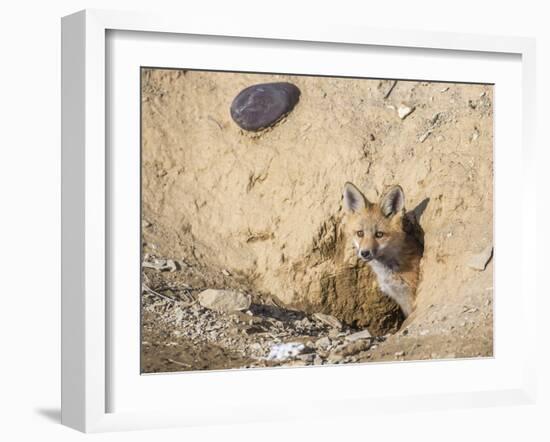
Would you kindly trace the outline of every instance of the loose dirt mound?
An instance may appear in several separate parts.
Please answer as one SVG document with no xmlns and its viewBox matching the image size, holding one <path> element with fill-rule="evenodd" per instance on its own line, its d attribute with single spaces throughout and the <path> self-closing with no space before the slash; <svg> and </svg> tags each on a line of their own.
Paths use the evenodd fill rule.
<svg viewBox="0 0 550 442">
<path fill-rule="evenodd" d="M 434 306 L 448 306 L 450 316 L 459 318 L 466 300 L 483 299 L 492 287 L 492 262 L 483 272 L 467 266 L 473 255 L 492 245 L 492 86 L 398 81 L 395 86 L 389 81 L 161 70 L 144 70 L 142 93 L 142 190 L 144 251 L 210 269 L 215 275 L 226 269 L 232 277 L 210 282 L 212 288 L 230 287 L 270 295 L 292 309 L 330 313 L 351 326 L 369 329 L 374 336 L 396 331 L 404 320 L 395 303 L 379 293 L 369 268 L 356 259 L 350 241 L 342 235 L 342 185 L 350 180 L 363 189 L 368 198 L 376 201 L 387 185 L 400 184 L 405 192 L 407 210 L 416 209 L 426 236 L 417 309 L 407 323 L 433 321 Z M 300 102 L 285 119 L 269 130 L 253 135 L 241 131 L 231 119 L 228 107 L 238 91 L 257 82 L 286 81 L 296 84 L 301 90 Z M 483 354 L 491 354 L 492 327 L 484 333 Z M 399 109 L 413 109 L 403 120 Z"/>
</svg>

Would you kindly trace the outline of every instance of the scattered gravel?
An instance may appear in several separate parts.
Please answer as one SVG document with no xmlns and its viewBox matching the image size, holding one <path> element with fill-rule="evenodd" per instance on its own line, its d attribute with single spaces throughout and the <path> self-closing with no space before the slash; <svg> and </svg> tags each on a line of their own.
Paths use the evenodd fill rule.
<svg viewBox="0 0 550 442">
<path fill-rule="evenodd" d="M 257 297 L 229 290 L 208 289 L 196 294 L 191 302 L 179 300 L 175 292 L 171 292 L 172 296 L 161 295 L 158 290 L 143 290 L 142 315 L 148 319 L 144 322 L 144 339 L 141 346 L 149 346 L 178 347 L 178 340 L 188 341 L 197 347 L 212 345 L 226 349 L 238 357 L 239 365 L 228 368 L 236 368 L 284 365 L 318 365 L 350 362 L 350 357 L 369 349 L 373 343 L 383 341 L 385 337 L 372 337 L 368 330 L 357 330 L 344 325 L 334 317 L 319 313 L 311 315 L 258 301 Z M 150 338 L 145 338 L 149 331 L 161 328 L 170 332 L 163 342 L 152 343 Z M 169 362 L 179 371 L 197 369 L 191 362 L 178 362 L 178 358 L 170 358 Z"/>
</svg>

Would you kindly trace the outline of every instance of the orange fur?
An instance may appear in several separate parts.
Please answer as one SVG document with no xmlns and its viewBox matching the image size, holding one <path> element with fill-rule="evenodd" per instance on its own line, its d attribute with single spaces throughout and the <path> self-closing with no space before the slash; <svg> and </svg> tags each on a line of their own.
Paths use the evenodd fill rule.
<svg viewBox="0 0 550 442">
<path fill-rule="evenodd" d="M 370 203 L 354 184 L 346 183 L 344 190 L 344 204 L 346 211 L 345 228 L 346 234 L 350 237 L 360 259 L 367 261 L 377 276 L 378 283 L 382 292 L 396 301 L 400 306 L 405 316 L 409 315 L 414 307 L 416 291 L 418 283 L 419 266 L 423 251 L 422 243 L 409 227 L 411 219 L 407 217 L 404 205 L 404 195 L 400 186 L 394 186 L 387 190 L 378 203 Z"/>
</svg>

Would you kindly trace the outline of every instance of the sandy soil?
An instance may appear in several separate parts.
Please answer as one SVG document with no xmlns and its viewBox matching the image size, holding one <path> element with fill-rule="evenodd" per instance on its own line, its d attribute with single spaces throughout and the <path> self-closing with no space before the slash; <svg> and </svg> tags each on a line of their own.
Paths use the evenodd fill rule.
<svg viewBox="0 0 550 442">
<path fill-rule="evenodd" d="M 143 260 L 171 259 L 176 267 L 165 271 L 144 267 L 142 306 L 142 372 L 150 372 L 253 367 L 492 356 L 493 344 L 493 257 L 482 270 L 472 268 L 472 259 L 492 244 L 492 86 L 382 80 L 364 80 L 162 70 L 145 70 L 142 77 L 142 154 Z M 363 189 L 369 198 L 375 201 L 387 185 L 398 183 L 405 189 L 408 210 L 422 207 L 420 221 L 425 233 L 425 247 L 416 310 L 405 322 L 396 305 L 380 293 L 369 268 L 355 258 L 350 242 L 342 233 L 341 187 L 348 179 Z M 267 81 L 292 81 L 303 91 L 297 107 L 274 127 L 258 134 L 248 134 L 237 127 L 228 114 L 231 100 L 244 86 Z M 217 313 L 198 304 L 198 293 L 209 288 L 234 290 L 250 297 L 253 303 L 246 312 Z M 273 347 L 288 342 L 304 345 L 299 355 L 279 360 L 266 359 Z M 342 325 L 334 326 L 319 321 L 313 314 L 321 312 L 337 319 Z M 348 337 L 367 329 L 371 336 L 351 341 Z M 401 119 L 398 111 L 408 106 L 413 112 Z"/>
</svg>

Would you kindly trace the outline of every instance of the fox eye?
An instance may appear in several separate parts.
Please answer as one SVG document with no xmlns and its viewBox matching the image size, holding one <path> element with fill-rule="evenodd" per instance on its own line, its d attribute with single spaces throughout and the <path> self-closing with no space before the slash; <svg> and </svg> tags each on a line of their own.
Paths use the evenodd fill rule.
<svg viewBox="0 0 550 442">
<path fill-rule="evenodd" d="M 380 231 L 378 231 L 375 233 L 375 237 L 378 238 L 382 238 L 384 235 L 384 233 Z"/>
<path fill-rule="evenodd" d="M 361 231 L 357 231 L 356 234 L 358 237 L 362 237 L 364 236 L 364 232 L 360 230 Z"/>
</svg>

